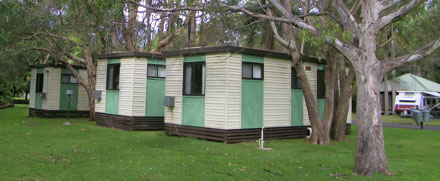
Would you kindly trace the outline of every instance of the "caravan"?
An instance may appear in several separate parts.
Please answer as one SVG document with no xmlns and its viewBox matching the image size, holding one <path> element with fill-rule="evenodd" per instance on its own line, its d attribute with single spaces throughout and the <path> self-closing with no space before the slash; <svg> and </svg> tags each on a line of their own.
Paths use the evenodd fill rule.
<svg viewBox="0 0 440 181">
<path fill-rule="evenodd" d="M 435 107 L 437 107 L 440 101 L 440 94 L 436 92 L 425 92 L 405 91 L 400 91 L 396 97 L 394 107 L 393 106 L 394 112 L 402 114 L 406 114 L 411 112 L 411 109 L 432 109 Z M 434 108 L 437 109 L 439 108 Z"/>
</svg>

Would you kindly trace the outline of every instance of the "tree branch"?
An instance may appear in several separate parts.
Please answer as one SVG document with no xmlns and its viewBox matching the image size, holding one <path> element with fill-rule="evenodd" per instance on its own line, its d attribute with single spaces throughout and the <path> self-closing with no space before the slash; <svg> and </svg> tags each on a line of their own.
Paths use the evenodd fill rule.
<svg viewBox="0 0 440 181">
<path fill-rule="evenodd" d="M 343 55 L 354 64 L 358 62 L 358 55 L 357 51 L 359 51 L 359 49 L 358 48 L 353 46 L 350 44 L 345 43 L 336 38 L 332 39 L 326 39 L 326 43 L 334 47 L 335 48 Z"/>
<path fill-rule="evenodd" d="M 388 25 L 396 21 L 408 13 L 415 7 L 426 0 L 412 0 L 406 4 L 395 11 L 392 12 L 392 13 L 385 15 L 381 17 L 374 23 L 373 27 L 374 32 L 378 32 L 383 28 Z"/>
<path fill-rule="evenodd" d="M 392 58 L 381 61 L 381 67 L 382 73 L 385 73 L 409 63 L 411 63 L 423 58 L 431 54 L 440 47 L 440 37 L 436 39 L 437 40 L 431 42 L 422 48 L 419 49 L 413 53 L 397 57 L 393 60 Z"/>
</svg>

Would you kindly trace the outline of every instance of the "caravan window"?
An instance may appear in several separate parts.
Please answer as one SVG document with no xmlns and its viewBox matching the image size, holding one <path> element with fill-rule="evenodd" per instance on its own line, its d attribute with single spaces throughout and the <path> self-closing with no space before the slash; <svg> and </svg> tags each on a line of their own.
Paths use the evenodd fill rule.
<svg viewBox="0 0 440 181">
<path fill-rule="evenodd" d="M 184 63 L 184 70 L 183 74 L 184 74 L 183 78 L 184 80 L 183 91 L 183 95 L 190 95 L 203 96 L 205 93 L 205 78 L 206 74 L 205 71 L 205 62 L 193 62 L 189 63 Z"/>
<path fill-rule="evenodd" d="M 107 67 L 107 85 L 106 83 L 107 90 L 119 90 L 119 84 L 120 68 L 120 64 L 108 64 Z"/>
<path fill-rule="evenodd" d="M 415 103 L 417 101 L 413 100 L 400 100 L 400 102 L 411 103 Z"/>
<path fill-rule="evenodd" d="M 41 93 L 43 91 L 44 75 L 45 74 L 37 74 L 36 81 L 36 88 L 35 92 L 37 93 Z"/>
<path fill-rule="evenodd" d="M 166 69 L 164 65 L 151 65 L 149 64 L 147 69 L 147 73 L 148 77 L 157 78 L 165 78 L 166 76 Z"/>
</svg>

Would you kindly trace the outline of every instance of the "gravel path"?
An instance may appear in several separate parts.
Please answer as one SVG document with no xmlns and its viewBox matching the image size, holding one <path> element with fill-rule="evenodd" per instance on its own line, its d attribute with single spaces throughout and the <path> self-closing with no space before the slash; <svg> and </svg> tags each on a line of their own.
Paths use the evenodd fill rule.
<svg viewBox="0 0 440 181">
<path fill-rule="evenodd" d="M 402 128 L 409 129 L 420 129 L 420 125 L 408 125 L 404 124 L 390 123 L 383 123 L 383 126 L 386 127 Z M 434 126 L 428 125 L 424 125 L 424 129 L 427 130 L 435 130 L 440 131 L 440 126 Z M 356 121 L 353 121 L 353 124 L 356 124 Z"/>
</svg>

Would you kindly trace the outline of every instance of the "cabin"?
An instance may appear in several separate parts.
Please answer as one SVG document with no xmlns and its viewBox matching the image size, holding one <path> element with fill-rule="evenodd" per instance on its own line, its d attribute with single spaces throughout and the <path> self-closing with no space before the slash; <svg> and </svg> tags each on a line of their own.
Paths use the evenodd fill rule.
<svg viewBox="0 0 440 181">
<path fill-rule="evenodd" d="M 96 124 L 99 126 L 132 131 L 163 130 L 164 126 L 164 107 L 163 103 L 165 90 L 165 78 L 166 74 L 165 61 L 160 54 L 136 52 L 120 52 L 96 56 L 97 62 L 96 87 L 95 98 L 95 112 Z"/>
<path fill-rule="evenodd" d="M 301 138 L 308 136 L 310 123 L 302 91 L 289 55 L 284 53 L 271 51 L 230 46 L 219 46 L 221 47 L 195 48 L 165 52 L 166 60 L 167 77 L 165 81 L 165 134 L 173 136 L 186 136 L 229 143 L 248 141 L 255 141 L 261 137 L 262 127 L 265 139 Z M 302 61 L 313 92 L 316 97 L 319 110 L 322 117 L 324 107 L 325 96 L 324 76 L 325 60 L 303 56 Z M 347 132 L 350 133 L 351 114 L 349 114 Z"/>
<path fill-rule="evenodd" d="M 88 95 L 85 89 L 79 85 L 77 79 L 69 69 L 67 69 L 65 65 L 57 64 L 42 64 L 40 65 L 31 65 L 30 95 L 29 108 L 29 116 L 50 117 L 67 117 L 69 113 L 69 117 L 88 117 L 89 113 Z M 87 72 L 83 66 L 75 65 L 71 66 L 87 81 Z"/>
</svg>

